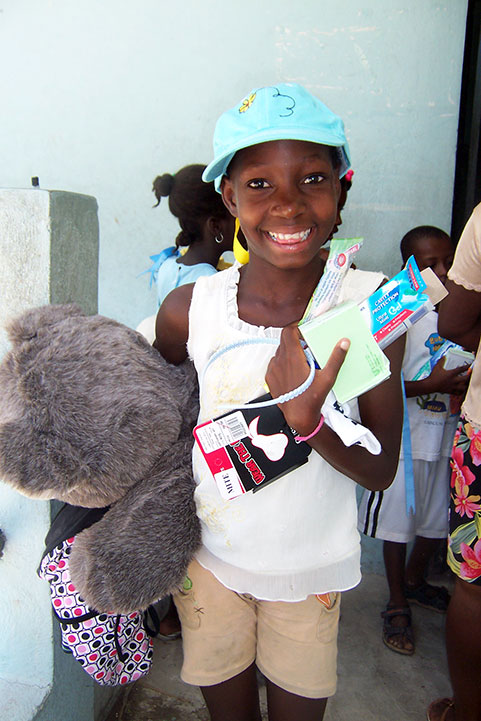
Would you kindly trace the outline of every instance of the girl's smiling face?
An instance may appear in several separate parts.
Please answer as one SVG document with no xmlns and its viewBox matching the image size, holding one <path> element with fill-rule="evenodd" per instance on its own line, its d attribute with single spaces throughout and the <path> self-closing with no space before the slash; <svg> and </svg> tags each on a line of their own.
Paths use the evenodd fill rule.
<svg viewBox="0 0 481 721">
<path fill-rule="evenodd" d="M 251 253 L 278 267 L 302 267 L 319 254 L 319 250 L 329 237 L 336 220 L 340 186 L 337 169 L 333 165 L 331 151 L 325 146 L 309 142 L 293 140 L 281 140 L 267 142 L 243 149 L 236 154 L 229 167 L 229 176 L 224 176 L 221 187 L 224 201 L 231 213 L 238 218 Z"/>
</svg>

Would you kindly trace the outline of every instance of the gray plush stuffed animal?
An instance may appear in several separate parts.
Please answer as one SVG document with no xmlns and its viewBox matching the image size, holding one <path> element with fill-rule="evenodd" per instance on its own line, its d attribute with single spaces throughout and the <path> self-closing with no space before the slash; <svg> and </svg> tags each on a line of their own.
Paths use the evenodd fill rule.
<svg viewBox="0 0 481 721">
<path fill-rule="evenodd" d="M 8 330 L 12 346 L 0 366 L 0 477 L 26 496 L 43 499 L 57 499 L 73 505 L 92 507 L 111 506 L 101 520 L 77 536 L 70 559 L 71 579 L 88 605 L 102 612 L 125 613 L 144 608 L 172 591 L 182 582 L 188 564 L 200 542 L 200 529 L 193 498 L 194 484 L 191 471 L 192 430 L 198 411 L 198 392 L 195 372 L 189 360 L 179 367 L 168 365 L 140 334 L 106 317 L 86 315 L 75 305 L 41 307 L 27 312 L 10 323 Z"/>
</svg>

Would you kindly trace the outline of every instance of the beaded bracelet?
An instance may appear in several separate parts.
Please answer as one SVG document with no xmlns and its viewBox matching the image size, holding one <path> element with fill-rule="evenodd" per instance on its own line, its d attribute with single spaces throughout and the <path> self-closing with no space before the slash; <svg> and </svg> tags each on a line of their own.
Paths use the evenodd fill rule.
<svg viewBox="0 0 481 721">
<path fill-rule="evenodd" d="M 308 435 L 303 437 L 298 435 L 295 436 L 295 440 L 297 444 L 298 443 L 309 440 L 312 438 L 319 432 L 323 425 L 325 419 L 323 414 L 321 414 L 320 420 L 316 428 Z"/>
</svg>

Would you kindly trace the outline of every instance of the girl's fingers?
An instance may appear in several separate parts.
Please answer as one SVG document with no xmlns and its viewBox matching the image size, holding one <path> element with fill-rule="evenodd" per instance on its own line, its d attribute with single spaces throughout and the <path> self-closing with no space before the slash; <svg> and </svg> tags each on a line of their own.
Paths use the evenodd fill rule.
<svg viewBox="0 0 481 721">
<path fill-rule="evenodd" d="M 465 364 L 465 365 L 453 369 L 453 376 L 457 376 L 467 372 L 467 371 L 469 368 L 470 367 L 469 364 Z"/>
<path fill-rule="evenodd" d="M 286 326 L 283 330 L 281 336 L 280 344 L 270 364 L 270 367 L 276 367 L 279 372 L 282 372 L 288 376 L 293 375 L 299 377 L 299 372 L 301 376 L 300 383 L 307 377 L 305 373 L 305 364 L 306 360 L 305 355 L 300 343 L 300 334 L 296 323 Z"/>
<path fill-rule="evenodd" d="M 282 329 L 281 338 L 279 349 L 280 354 L 281 352 L 297 353 L 302 350 L 300 343 L 300 333 L 297 323 L 292 323 Z"/>
</svg>

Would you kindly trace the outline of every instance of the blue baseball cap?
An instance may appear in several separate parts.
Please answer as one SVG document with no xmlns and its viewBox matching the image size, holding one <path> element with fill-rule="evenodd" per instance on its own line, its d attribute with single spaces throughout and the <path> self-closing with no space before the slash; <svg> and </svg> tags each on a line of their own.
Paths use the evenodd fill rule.
<svg viewBox="0 0 481 721">
<path fill-rule="evenodd" d="M 346 139 L 342 119 L 299 84 L 281 83 L 276 85 L 255 89 L 236 106 L 222 114 L 217 122 L 214 134 L 214 159 L 206 168 L 202 176 L 205 182 L 214 181 L 216 190 L 220 193 L 220 183 L 235 153 L 241 149 L 269 141 L 288 139 L 312 142 L 338 148 L 340 166 L 339 177 L 343 177 L 350 167 L 349 147 Z"/>
</svg>

